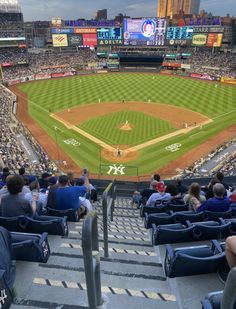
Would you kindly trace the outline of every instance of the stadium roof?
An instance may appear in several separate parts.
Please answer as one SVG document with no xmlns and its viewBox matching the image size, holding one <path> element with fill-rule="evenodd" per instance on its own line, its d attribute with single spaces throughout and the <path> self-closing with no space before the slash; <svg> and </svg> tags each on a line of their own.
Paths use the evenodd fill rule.
<svg viewBox="0 0 236 309">
<path fill-rule="evenodd" d="M 18 0 L 0 0 L 0 12 L 11 13 L 20 13 L 21 11 L 20 5 Z"/>
</svg>

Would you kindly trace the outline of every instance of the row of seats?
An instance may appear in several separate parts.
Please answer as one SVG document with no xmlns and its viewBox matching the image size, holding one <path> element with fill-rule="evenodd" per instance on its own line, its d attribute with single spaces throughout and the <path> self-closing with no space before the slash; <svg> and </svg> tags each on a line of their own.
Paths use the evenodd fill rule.
<svg viewBox="0 0 236 309">
<path fill-rule="evenodd" d="M 144 222 L 144 226 L 148 229 L 152 227 L 152 224 L 159 225 L 161 225 L 179 223 L 185 224 L 187 220 L 188 221 L 191 222 L 212 221 L 218 221 L 220 217 L 221 218 L 226 219 L 234 218 L 236 216 L 235 211 L 236 210 L 230 210 L 226 212 L 218 212 L 206 211 L 198 213 L 191 211 L 173 212 L 163 213 L 151 214 L 145 213 Z"/>
<path fill-rule="evenodd" d="M 16 217 L 0 217 L 0 225 L 10 231 L 18 232 L 31 233 L 40 234 L 46 232 L 51 235 L 55 235 L 66 236 L 68 235 L 68 228 L 67 217 L 62 217 L 42 216 L 38 216 L 37 219 L 33 219 L 25 216 L 20 216 Z"/>
<path fill-rule="evenodd" d="M 184 224 L 180 223 L 164 225 L 158 225 L 152 224 L 152 241 L 153 245 L 157 245 L 166 244 L 196 241 L 216 239 L 221 239 L 236 234 L 236 219 L 225 219 L 219 218 L 219 221 L 212 221 L 198 222 L 192 223 L 188 221 Z"/>
<path fill-rule="evenodd" d="M 143 217 L 144 217 L 147 212 L 147 214 L 156 213 L 163 213 L 171 211 L 173 212 L 186 211 L 188 210 L 188 205 L 186 204 L 172 204 L 172 203 L 165 205 L 160 204 L 156 202 L 155 205 L 151 206 L 147 206 L 141 205 L 140 208 L 140 216 Z"/>
</svg>

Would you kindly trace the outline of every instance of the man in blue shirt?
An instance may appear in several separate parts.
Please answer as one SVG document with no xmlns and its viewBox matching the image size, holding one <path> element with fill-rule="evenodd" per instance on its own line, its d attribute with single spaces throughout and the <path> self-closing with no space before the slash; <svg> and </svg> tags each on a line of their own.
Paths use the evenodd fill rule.
<svg viewBox="0 0 236 309">
<path fill-rule="evenodd" d="M 71 186 L 69 180 L 68 176 L 64 175 L 61 175 L 58 180 L 58 186 L 49 191 L 48 201 L 47 206 L 60 210 L 73 209 L 80 209 L 81 207 L 80 201 L 79 197 L 84 197 L 86 194 L 87 190 L 85 186 Z"/>
<path fill-rule="evenodd" d="M 230 203 L 229 198 L 228 198 L 224 196 L 225 192 L 225 188 L 224 185 L 220 183 L 216 183 L 213 187 L 213 191 L 214 197 L 209 199 L 200 206 L 197 210 L 197 212 L 206 211 L 206 210 L 216 212 L 224 212 L 228 211 L 230 207 Z"/>
</svg>

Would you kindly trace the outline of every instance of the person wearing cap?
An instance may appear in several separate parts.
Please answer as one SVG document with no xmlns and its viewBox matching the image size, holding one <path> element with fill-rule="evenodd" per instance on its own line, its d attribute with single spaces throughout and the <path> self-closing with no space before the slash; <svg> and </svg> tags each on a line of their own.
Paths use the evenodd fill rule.
<svg viewBox="0 0 236 309">
<path fill-rule="evenodd" d="M 38 180 L 40 187 L 40 189 L 47 189 L 49 185 L 49 178 L 53 175 L 47 172 L 45 172 L 41 175 L 43 176 Z"/>
<path fill-rule="evenodd" d="M 146 204 L 146 206 L 152 206 L 158 201 L 167 203 L 168 202 L 171 200 L 171 194 L 165 192 L 166 188 L 165 184 L 161 182 L 158 182 L 156 186 L 156 188 L 157 192 L 152 194 L 148 200 Z"/>
</svg>

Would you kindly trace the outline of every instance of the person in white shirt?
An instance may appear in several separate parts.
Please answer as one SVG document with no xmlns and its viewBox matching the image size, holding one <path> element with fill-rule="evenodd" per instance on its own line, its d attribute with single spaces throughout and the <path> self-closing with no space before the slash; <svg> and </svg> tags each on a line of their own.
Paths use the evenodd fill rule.
<svg viewBox="0 0 236 309">
<path fill-rule="evenodd" d="M 171 199 L 171 194 L 165 192 L 166 188 L 165 184 L 162 182 L 160 182 L 156 184 L 157 193 L 153 193 L 148 200 L 146 204 L 146 206 L 152 206 L 158 201 L 160 202 L 160 206 L 163 201 L 164 203 L 162 204 L 169 202 Z"/>
</svg>

